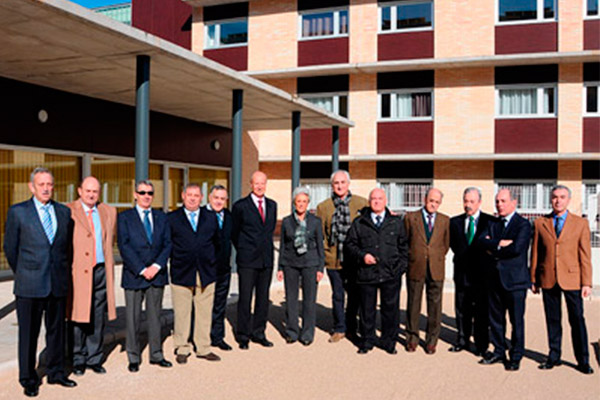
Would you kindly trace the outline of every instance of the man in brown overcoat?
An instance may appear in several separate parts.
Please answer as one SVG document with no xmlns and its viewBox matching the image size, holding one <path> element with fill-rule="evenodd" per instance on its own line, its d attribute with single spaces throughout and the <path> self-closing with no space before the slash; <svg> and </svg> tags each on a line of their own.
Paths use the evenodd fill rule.
<svg viewBox="0 0 600 400">
<path fill-rule="evenodd" d="M 104 325 L 105 312 L 108 311 L 108 320 L 116 320 L 116 313 L 114 287 L 114 270 L 113 247 L 115 234 L 116 216 L 115 208 L 99 202 L 100 184 L 96 177 L 90 176 L 83 180 L 78 190 L 80 198 L 68 205 L 74 222 L 73 245 L 72 284 L 69 300 L 68 315 L 73 324 L 73 359 L 74 373 L 79 376 L 84 374 L 87 367 L 97 373 L 106 373 L 102 365 Z"/>
<path fill-rule="evenodd" d="M 437 212 L 442 201 L 443 195 L 441 191 L 435 188 L 430 188 L 425 195 L 425 203 L 423 208 L 406 214 L 405 222 L 409 243 L 409 257 L 407 281 L 408 291 L 407 318 L 407 339 L 406 348 L 408 352 L 415 352 L 419 339 L 419 324 L 423 287 L 426 286 L 427 312 L 427 327 L 425 345 L 426 354 L 434 354 L 441 328 L 442 293 L 445 274 L 445 256 L 449 249 L 449 217 Z"/>
</svg>

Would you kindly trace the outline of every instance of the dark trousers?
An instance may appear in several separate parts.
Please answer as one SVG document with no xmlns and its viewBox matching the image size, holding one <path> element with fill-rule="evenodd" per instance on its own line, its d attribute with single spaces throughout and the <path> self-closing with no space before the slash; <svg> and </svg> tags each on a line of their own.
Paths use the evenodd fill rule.
<svg viewBox="0 0 600 400">
<path fill-rule="evenodd" d="M 287 319 L 286 328 L 286 335 L 294 340 L 299 339 L 306 342 L 312 342 L 314 339 L 314 334 L 316 322 L 316 302 L 317 284 L 316 277 L 317 267 L 311 267 L 299 268 L 291 267 L 284 267 L 284 282 L 286 302 L 286 315 Z M 300 332 L 298 321 L 299 315 L 299 300 L 298 302 L 300 281 L 302 286 L 302 328 Z"/>
<path fill-rule="evenodd" d="M 247 341 L 251 338 L 258 339 L 264 339 L 266 326 L 268 318 L 269 298 L 269 291 L 273 270 L 269 268 L 256 269 L 252 268 L 238 268 L 239 282 L 238 317 L 237 318 L 237 340 L 240 342 Z M 253 290 L 255 292 L 254 313 L 251 326 L 251 303 Z"/>
<path fill-rule="evenodd" d="M 231 273 L 228 272 L 224 274 L 218 274 L 215 284 L 215 290 L 212 314 L 212 318 L 211 331 L 210 335 L 212 344 L 217 344 L 223 341 L 225 336 L 225 322 L 224 324 L 227 302 L 227 298 L 229 293 L 231 277 Z"/>
<path fill-rule="evenodd" d="M 16 297 L 16 304 L 19 340 L 18 347 L 19 371 L 19 382 L 24 386 L 39 383 L 39 378 L 35 370 L 36 364 L 37 344 L 43 315 L 46 331 L 46 369 L 49 380 L 57 380 L 64 376 L 65 325 L 65 315 L 66 301 L 65 297 L 55 297 L 51 295 L 44 298 L 32 298 Z"/>
<path fill-rule="evenodd" d="M 159 361 L 164 358 L 162 349 L 160 316 L 162 309 L 162 303 L 164 287 L 157 287 L 151 286 L 147 288 L 135 290 L 125 289 L 126 317 L 126 349 L 129 363 L 140 363 L 141 360 L 139 338 L 141 319 L 142 302 L 146 299 L 146 316 L 149 348 L 150 352 L 150 361 Z"/>
<path fill-rule="evenodd" d="M 104 263 L 94 266 L 93 286 L 90 321 L 89 323 L 83 323 L 73 322 L 73 365 L 101 365 L 103 354 L 103 341 L 105 321 L 105 313 L 107 308 L 106 285 L 106 277 Z"/>
<path fill-rule="evenodd" d="M 327 269 L 327 273 L 329 278 L 332 290 L 333 332 L 353 334 L 357 332 L 358 323 L 357 322 L 357 317 L 359 313 L 360 297 L 357 284 L 354 278 L 349 276 L 342 270 Z M 346 305 L 346 311 L 344 311 L 344 306 L 346 294 L 347 294 Z"/>
<path fill-rule="evenodd" d="M 487 350 L 489 343 L 488 297 L 484 284 L 479 285 L 467 286 L 455 286 L 455 311 L 457 331 L 457 344 L 464 347 L 468 345 L 471 335 L 473 335 L 476 349 L 478 352 L 483 353 Z"/>
<path fill-rule="evenodd" d="M 418 345 L 419 337 L 419 322 L 420 318 L 423 289 L 425 287 L 426 291 L 427 313 L 426 346 L 436 346 L 441 330 L 442 298 L 443 281 L 436 281 L 432 280 L 428 271 L 427 276 L 425 280 L 408 280 L 407 319 L 407 343 Z"/>
<path fill-rule="evenodd" d="M 562 328 L 561 301 L 561 294 L 564 294 L 568 315 L 574 352 L 578 365 L 585 365 L 589 364 L 588 338 L 583 309 L 583 303 L 581 295 L 581 290 L 562 290 L 557 284 L 551 289 L 543 289 L 543 299 L 550 352 L 548 357 L 549 361 L 556 361 L 560 360 L 561 354 Z"/>
<path fill-rule="evenodd" d="M 493 280 L 488 293 L 489 297 L 489 310 L 490 336 L 491 342 L 494 346 L 494 355 L 504 358 L 506 357 L 506 345 L 505 341 L 506 321 L 506 312 L 508 311 L 510 322 L 512 327 L 511 338 L 511 347 L 509 353 L 511 360 L 518 362 L 522 359 L 524 352 L 524 345 L 525 341 L 524 332 L 524 322 L 525 304 L 527 289 L 523 289 L 508 291 L 503 288 L 498 278 Z"/>
<path fill-rule="evenodd" d="M 373 284 L 359 284 L 360 298 L 360 330 L 362 341 L 361 347 L 370 349 L 377 345 L 386 350 L 394 350 L 397 337 L 399 321 L 399 303 L 401 283 L 401 279 L 399 278 L 384 282 Z M 377 295 L 378 290 L 380 295 L 381 337 L 378 344 L 376 336 L 376 317 Z"/>
</svg>

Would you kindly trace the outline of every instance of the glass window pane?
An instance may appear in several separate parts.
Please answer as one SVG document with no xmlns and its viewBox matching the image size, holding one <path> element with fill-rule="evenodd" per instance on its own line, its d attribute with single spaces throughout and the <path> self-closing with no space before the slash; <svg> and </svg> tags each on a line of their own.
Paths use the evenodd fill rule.
<svg viewBox="0 0 600 400">
<path fill-rule="evenodd" d="M 216 39 L 216 25 L 212 25 L 208 26 L 208 32 L 207 47 L 215 47 L 218 45 Z"/>
<path fill-rule="evenodd" d="M 326 13 L 321 13 L 306 15 L 302 17 L 303 24 L 302 35 L 304 37 L 313 37 L 318 36 L 333 35 L 334 24 L 333 23 L 333 12 L 324 12 Z"/>
<path fill-rule="evenodd" d="M 412 111 L 412 117 L 427 117 L 432 115 L 431 110 L 431 93 L 427 92 L 423 93 L 411 93 Z"/>
<path fill-rule="evenodd" d="M 398 118 L 408 118 L 413 115 L 412 108 L 412 97 L 410 93 L 404 94 L 396 94 L 397 103 L 397 107 L 396 116 Z"/>
<path fill-rule="evenodd" d="M 333 105 L 333 97 L 332 96 L 328 97 L 313 97 L 304 99 L 309 102 L 330 112 L 334 112 Z"/>
<path fill-rule="evenodd" d="M 587 0 L 587 15 L 590 16 L 598 16 L 598 0 Z"/>
<path fill-rule="evenodd" d="M 388 92 L 388 94 L 382 94 L 381 97 L 381 117 L 384 118 L 390 118 L 391 116 L 391 96 Z"/>
<path fill-rule="evenodd" d="M 555 14 L 555 0 L 544 0 L 544 18 L 554 18 Z"/>
<path fill-rule="evenodd" d="M 235 22 L 225 23 L 221 24 L 220 40 L 220 44 L 224 45 L 240 43 L 247 43 L 247 21 L 239 21 Z"/>
<path fill-rule="evenodd" d="M 347 34 L 348 32 L 349 19 L 348 16 L 348 11 L 344 10 L 343 11 L 339 11 L 339 25 L 340 25 L 338 34 Z"/>
<path fill-rule="evenodd" d="M 343 96 L 339 96 L 339 108 L 338 113 L 339 115 L 347 118 L 348 116 L 348 96 L 344 95 Z"/>
<path fill-rule="evenodd" d="M 589 113 L 596 113 L 599 111 L 598 106 L 598 86 L 588 86 L 586 89 L 586 111 Z"/>
<path fill-rule="evenodd" d="M 499 21 L 507 21 L 522 20 L 537 19 L 537 0 L 499 0 Z"/>
<path fill-rule="evenodd" d="M 382 31 L 386 31 L 391 30 L 391 7 L 382 7 L 381 10 L 381 25 L 380 27 Z"/>
<path fill-rule="evenodd" d="M 203 196 L 202 205 L 206 205 L 210 188 L 215 185 L 222 185 L 228 188 L 228 182 L 229 176 L 228 171 L 199 168 L 195 168 L 189 167 L 189 183 L 195 183 L 200 186 Z"/>
<path fill-rule="evenodd" d="M 537 89 L 503 89 L 499 91 L 499 97 L 500 105 L 499 109 L 500 115 L 533 114 L 537 112 Z"/>
<path fill-rule="evenodd" d="M 400 5 L 397 6 L 397 29 L 401 29 L 421 27 L 428 27 L 432 25 L 432 5 L 429 1 L 428 3 L 423 3 Z"/>
<path fill-rule="evenodd" d="M 546 114 L 550 114 L 554 113 L 555 109 L 554 98 L 555 100 L 554 93 L 554 88 L 548 88 L 544 89 L 544 106 L 543 113 Z"/>
</svg>

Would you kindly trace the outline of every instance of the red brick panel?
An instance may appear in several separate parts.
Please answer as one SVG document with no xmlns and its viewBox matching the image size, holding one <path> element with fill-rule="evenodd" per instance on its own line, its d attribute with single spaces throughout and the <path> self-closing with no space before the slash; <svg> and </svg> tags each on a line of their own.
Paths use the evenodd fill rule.
<svg viewBox="0 0 600 400">
<path fill-rule="evenodd" d="M 422 32 L 410 32 L 402 33 L 378 34 L 378 61 L 410 59 L 432 58 L 434 55 L 434 31 L 424 31 Z"/>
<path fill-rule="evenodd" d="M 377 125 L 377 154 L 405 154 L 410 153 L 425 154 L 429 154 L 433 153 L 433 136 L 434 126 L 433 121 L 404 121 L 400 122 L 379 122 Z"/>
<path fill-rule="evenodd" d="M 495 31 L 495 54 L 535 53 L 536 52 L 551 52 L 558 51 L 557 22 L 550 22 L 548 23 L 522 24 L 514 25 L 496 26 Z"/>
<path fill-rule="evenodd" d="M 583 119 L 583 152 L 600 152 L 600 117 L 590 117 Z"/>
<path fill-rule="evenodd" d="M 600 19 L 595 19 L 593 20 L 588 20 L 584 21 L 584 50 L 595 50 L 600 49 Z"/>
<path fill-rule="evenodd" d="M 206 57 L 229 67 L 235 70 L 242 71 L 247 70 L 248 62 L 248 50 L 247 46 L 235 46 L 237 47 L 222 48 L 205 50 L 203 54 Z"/>
<path fill-rule="evenodd" d="M 132 0 L 132 26 L 172 42 L 187 49 L 191 49 L 191 29 L 192 7 L 179 0 Z"/>
<path fill-rule="evenodd" d="M 318 39 L 298 41 L 298 66 L 304 66 L 343 63 L 348 63 L 349 59 L 349 41 L 348 37 L 343 37 L 339 38 Z"/>
<path fill-rule="evenodd" d="M 303 129 L 301 132 L 301 155 L 332 155 L 332 130 L 327 128 L 322 129 Z M 340 154 L 348 154 L 348 128 L 339 128 L 339 148 Z"/>
<path fill-rule="evenodd" d="M 557 152 L 557 118 L 522 118 L 520 119 L 497 119 L 495 122 L 495 153 L 528 153 L 551 152 Z"/>
</svg>

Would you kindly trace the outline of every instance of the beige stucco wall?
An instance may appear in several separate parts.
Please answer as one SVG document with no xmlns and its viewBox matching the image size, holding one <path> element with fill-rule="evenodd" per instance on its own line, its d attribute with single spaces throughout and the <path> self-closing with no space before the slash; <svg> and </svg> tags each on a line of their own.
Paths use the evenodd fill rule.
<svg viewBox="0 0 600 400">
<path fill-rule="evenodd" d="M 583 69 L 582 64 L 560 64 L 559 69 L 558 102 L 558 151 L 562 153 L 577 153 L 582 151 L 583 129 L 582 110 L 583 112 L 583 87 L 582 83 L 583 75 Z"/>
</svg>

